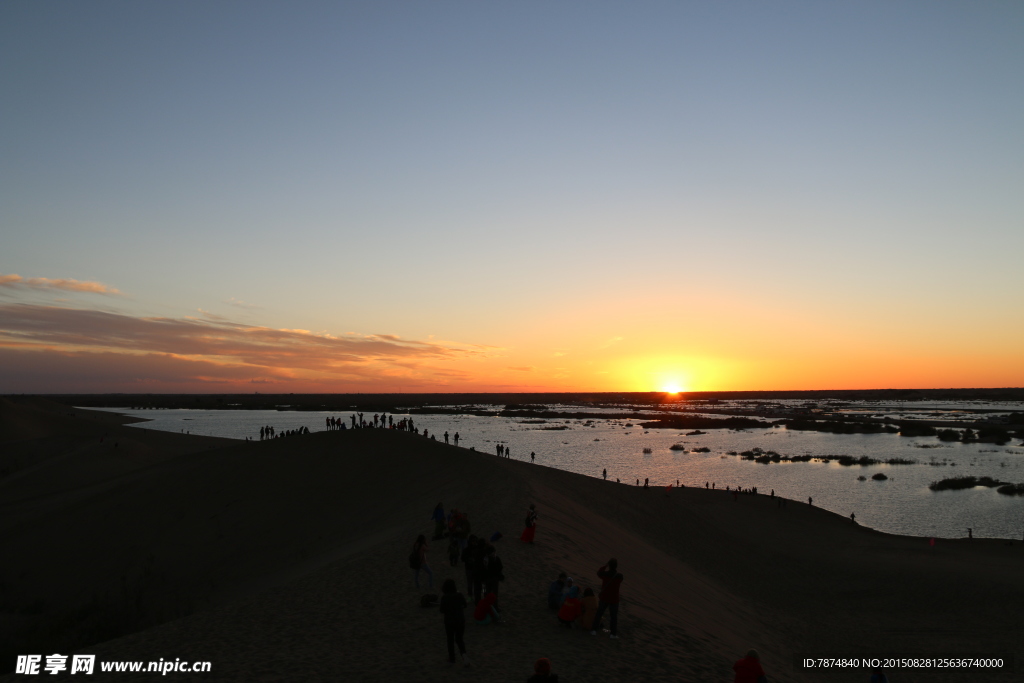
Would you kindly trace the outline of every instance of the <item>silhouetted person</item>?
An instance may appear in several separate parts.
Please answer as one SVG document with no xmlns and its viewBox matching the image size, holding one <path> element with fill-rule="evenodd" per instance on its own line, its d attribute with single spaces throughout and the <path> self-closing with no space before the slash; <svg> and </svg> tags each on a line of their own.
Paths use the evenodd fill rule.
<svg viewBox="0 0 1024 683">
<path fill-rule="evenodd" d="M 556 580 L 549 586 L 548 597 L 548 605 L 549 609 L 558 609 L 560 605 L 561 599 L 567 578 L 566 572 L 561 572 Z"/>
<path fill-rule="evenodd" d="M 485 564 L 482 579 L 484 586 L 484 591 L 498 596 L 499 582 L 504 580 L 503 569 L 503 563 L 500 557 L 496 553 L 496 549 L 490 545 L 486 546 Z"/>
<path fill-rule="evenodd" d="M 421 533 L 414 544 L 412 552 L 410 556 L 410 566 L 414 573 L 414 578 L 415 586 L 419 589 L 419 574 L 422 569 L 426 572 L 428 579 L 428 587 L 433 587 L 433 576 L 432 571 L 427 561 L 426 554 L 429 547 L 424 536 Z"/>
<path fill-rule="evenodd" d="M 525 519 L 525 527 L 523 532 L 522 532 L 520 540 L 527 543 L 533 543 L 536 529 L 536 524 L 537 514 L 535 510 L 535 504 L 530 504 Z"/>
<path fill-rule="evenodd" d="M 448 444 L 449 442 L 449 435 L 448 431 L 445 431 L 443 435 L 444 440 L 445 444 Z"/>
<path fill-rule="evenodd" d="M 617 560 L 613 557 L 608 563 L 600 568 L 597 573 L 602 582 L 602 586 L 599 596 L 599 605 L 594 620 L 595 625 L 599 623 L 606 609 L 610 612 L 610 638 L 617 638 L 617 622 L 620 597 L 619 592 L 623 577 L 617 570 Z M 591 631 L 591 635 L 596 635 L 596 629 Z"/>
<path fill-rule="evenodd" d="M 455 663 L 455 645 L 458 646 L 464 665 L 468 665 L 469 661 L 466 652 L 463 638 L 465 627 L 464 609 L 468 606 L 465 598 L 457 592 L 454 580 L 448 579 L 443 583 L 442 590 L 443 594 L 440 601 L 440 610 L 444 616 L 444 622 L 450 665 Z"/>
<path fill-rule="evenodd" d="M 603 477 L 604 480 L 607 481 L 607 470 L 608 469 L 604 468 L 602 473 Z"/>
<path fill-rule="evenodd" d="M 527 683 L 558 683 L 558 675 L 551 673 L 552 665 L 549 659 L 545 658 L 539 658 L 534 665 L 534 675 L 527 679 Z"/>
<path fill-rule="evenodd" d="M 813 505 L 813 498 L 811 497 L 809 497 L 808 500 L 809 505 Z"/>
<path fill-rule="evenodd" d="M 760 663 L 757 650 L 751 649 L 744 658 L 742 658 L 733 665 L 733 669 L 735 673 L 734 683 L 756 683 L 766 676 Z"/>
<path fill-rule="evenodd" d="M 454 445 L 458 446 L 459 444 L 460 436 L 458 432 L 457 431 L 454 435 Z"/>
<path fill-rule="evenodd" d="M 476 566 L 477 560 L 477 551 L 476 546 L 479 541 L 475 536 L 469 536 L 466 547 L 462 550 L 461 557 L 466 575 L 467 583 L 467 595 L 472 596 L 480 591 L 477 586 L 477 581 L 478 575 Z"/>
</svg>

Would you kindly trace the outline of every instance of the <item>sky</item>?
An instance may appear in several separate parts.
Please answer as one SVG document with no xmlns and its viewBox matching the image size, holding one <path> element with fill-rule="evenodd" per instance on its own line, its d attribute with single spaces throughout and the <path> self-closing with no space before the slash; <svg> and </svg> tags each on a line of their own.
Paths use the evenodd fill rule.
<svg viewBox="0 0 1024 683">
<path fill-rule="evenodd" d="M 153 392 L 186 393 L 760 390 L 1024 386 L 1024 5 L 1019 2 L 448 2 L 65 2 L 9 0 L 0 4 L 0 393 Z"/>
</svg>

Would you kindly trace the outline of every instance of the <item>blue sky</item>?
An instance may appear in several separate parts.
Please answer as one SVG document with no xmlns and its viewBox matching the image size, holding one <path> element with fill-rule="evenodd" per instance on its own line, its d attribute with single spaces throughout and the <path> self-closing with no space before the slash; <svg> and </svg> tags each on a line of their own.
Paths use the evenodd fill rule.
<svg viewBox="0 0 1024 683">
<path fill-rule="evenodd" d="M 1024 5 L 1015 2 L 271 3 L 5 2 L 0 9 L 0 274 L 101 282 L 124 293 L 115 300 L 87 294 L 75 304 L 146 316 L 216 315 L 275 328 L 440 339 L 505 348 L 513 364 L 568 346 L 579 354 L 617 336 L 638 341 L 632 355 L 646 352 L 636 333 L 653 325 L 676 332 L 652 345 L 681 344 L 694 324 L 727 335 L 743 327 L 728 312 L 773 310 L 775 315 L 750 320 L 774 336 L 825 330 L 811 345 L 855 332 L 893 340 L 892 359 L 914 351 L 1014 358 L 1005 336 L 1023 333 L 1024 282 L 1018 262 L 1024 242 Z M 953 310 L 998 340 L 930 333 Z M 16 300 L 40 302 L 49 294 L 37 288 Z M 709 346 L 735 345 L 723 336 Z"/>
</svg>

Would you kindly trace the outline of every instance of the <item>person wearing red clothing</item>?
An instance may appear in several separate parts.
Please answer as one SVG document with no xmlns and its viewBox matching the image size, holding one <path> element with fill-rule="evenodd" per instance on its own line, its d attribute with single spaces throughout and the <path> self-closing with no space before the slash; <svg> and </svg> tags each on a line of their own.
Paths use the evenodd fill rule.
<svg viewBox="0 0 1024 683">
<path fill-rule="evenodd" d="M 579 588 L 574 586 L 570 590 L 563 602 L 557 615 L 559 622 L 567 628 L 571 628 L 573 622 L 579 617 L 582 610 L 582 604 L 579 598 Z"/>
<path fill-rule="evenodd" d="M 608 610 L 610 615 L 610 638 L 617 639 L 617 621 L 620 598 L 619 591 L 623 578 L 622 574 L 617 572 L 617 559 L 611 558 L 608 563 L 600 568 L 597 573 L 602 582 L 602 586 L 599 596 L 599 605 L 593 621 L 595 625 L 594 630 L 591 631 L 591 635 L 596 635 L 596 624 L 599 624 L 605 611 Z"/>
<path fill-rule="evenodd" d="M 527 543 L 533 543 L 536 530 L 536 523 L 537 515 L 534 504 L 530 504 L 525 521 L 525 528 L 521 535 L 520 540 Z"/>
<path fill-rule="evenodd" d="M 759 660 L 759 656 L 757 650 L 751 649 L 744 658 L 737 661 L 733 666 L 735 673 L 734 683 L 766 683 L 767 679 Z"/>
<path fill-rule="evenodd" d="M 478 624 L 485 625 L 500 621 L 500 616 L 495 606 L 498 597 L 492 592 L 487 592 L 476 605 L 474 613 L 474 619 Z"/>
</svg>

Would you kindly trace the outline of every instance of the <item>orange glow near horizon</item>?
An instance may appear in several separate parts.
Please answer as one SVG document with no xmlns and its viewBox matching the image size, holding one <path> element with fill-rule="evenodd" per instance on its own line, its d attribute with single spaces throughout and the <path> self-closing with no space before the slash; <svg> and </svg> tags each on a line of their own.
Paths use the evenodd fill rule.
<svg viewBox="0 0 1024 683">
<path fill-rule="evenodd" d="M 496 334 L 469 343 L 352 333 L 330 334 L 237 323 L 219 316 L 154 318 L 104 310 L 33 304 L 0 303 L 0 378 L 0 393 L 250 393 L 452 393 L 585 392 L 596 391 L 661 392 L 676 397 L 685 392 L 913 388 L 1024 387 L 1024 358 L 1010 341 L 998 337 L 981 353 L 966 341 L 947 336 L 923 353 L 921 341 L 913 337 L 882 337 L 853 330 L 830 331 L 806 327 L 777 315 L 772 329 L 766 320 L 755 343 L 725 324 L 698 335 L 673 327 L 631 337 L 614 329 L 571 324 L 572 335 Z M 553 324 L 523 326 L 522 330 L 555 329 Z M 639 328 L 641 323 L 618 320 L 622 329 Z"/>
</svg>

